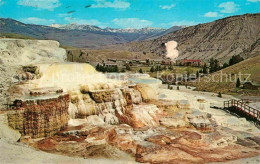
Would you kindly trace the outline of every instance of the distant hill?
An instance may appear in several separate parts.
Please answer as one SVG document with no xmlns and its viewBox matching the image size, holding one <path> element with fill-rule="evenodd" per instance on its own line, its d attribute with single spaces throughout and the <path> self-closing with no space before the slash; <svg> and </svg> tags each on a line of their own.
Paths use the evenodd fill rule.
<svg viewBox="0 0 260 164">
<path fill-rule="evenodd" d="M 240 53 L 243 57 L 247 58 L 255 56 L 260 53 L 260 48 L 259 44 L 260 40 L 260 13 L 255 14 L 248 14 L 236 16 L 229 17 L 212 22 L 184 28 L 152 40 L 146 41 L 137 42 L 133 42 L 129 44 L 122 45 L 122 48 L 132 51 L 140 52 L 139 51 L 151 52 L 161 56 L 166 54 L 165 43 L 169 41 L 174 40 L 178 42 L 179 58 L 183 58 L 198 59 L 207 60 L 213 57 L 218 59 L 222 61 L 226 61 L 232 56 Z"/>
<path fill-rule="evenodd" d="M 187 27 L 185 26 L 174 26 L 170 28 L 166 30 L 165 30 L 162 32 L 154 35 L 146 39 L 149 40 L 155 39 L 168 34 L 181 29 Z"/>
<path fill-rule="evenodd" d="M 129 29 L 118 29 L 108 28 L 102 29 L 96 26 L 84 25 L 72 24 L 64 25 L 54 24 L 50 26 L 46 26 L 30 24 L 25 24 L 21 22 L 11 19 L 0 18 L 0 33 L 9 33 L 23 35 L 29 37 L 40 39 L 50 39 L 59 41 L 62 45 L 67 46 L 71 46 L 81 48 L 99 48 L 103 47 L 107 45 L 125 43 L 129 42 L 134 41 L 144 40 L 152 36 L 156 36 L 156 35 L 166 31 L 166 29 L 156 28 Z"/>
</svg>

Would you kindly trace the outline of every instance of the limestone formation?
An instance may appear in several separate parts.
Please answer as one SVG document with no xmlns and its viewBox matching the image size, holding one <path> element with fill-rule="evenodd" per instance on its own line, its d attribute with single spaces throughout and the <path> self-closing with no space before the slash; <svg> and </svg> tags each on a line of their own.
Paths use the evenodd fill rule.
<svg viewBox="0 0 260 164">
<path fill-rule="evenodd" d="M 12 110 L 8 112 L 8 123 L 11 128 L 18 130 L 24 136 L 30 136 L 33 138 L 47 137 L 53 135 L 61 130 L 66 127 L 69 119 L 68 111 L 69 103 L 69 95 L 61 95 L 61 96 L 54 98 L 38 100 L 17 100 L 14 102 L 14 106 Z"/>
<path fill-rule="evenodd" d="M 24 73 L 17 76 L 17 71 L 22 69 L 22 66 L 26 66 L 32 64 L 42 63 L 47 62 L 47 63 L 60 62 L 64 62 L 66 58 L 66 51 L 59 47 L 59 43 L 57 41 L 43 40 L 33 40 L 11 39 L 0 39 L 0 54 L 1 58 L 0 73 L 0 109 L 3 109 L 7 107 L 9 94 L 7 90 L 8 90 L 11 85 L 18 80 L 30 80 L 35 78 L 34 76 L 35 70 L 35 66 L 23 67 Z"/>
</svg>

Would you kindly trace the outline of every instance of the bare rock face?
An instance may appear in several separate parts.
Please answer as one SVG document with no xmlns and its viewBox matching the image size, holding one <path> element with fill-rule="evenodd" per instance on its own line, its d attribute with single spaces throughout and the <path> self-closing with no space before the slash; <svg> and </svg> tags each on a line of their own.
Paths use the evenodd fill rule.
<svg viewBox="0 0 260 164">
<path fill-rule="evenodd" d="M 189 121 L 189 123 L 197 129 L 200 130 L 213 130 L 212 124 L 210 120 L 212 119 L 210 118 L 212 118 L 210 114 L 205 113 L 201 112 L 198 110 L 193 110 L 192 113 L 187 115 L 187 117 Z"/>
<path fill-rule="evenodd" d="M 136 88 L 141 94 L 142 98 L 144 102 L 148 102 L 153 99 L 156 99 L 158 95 L 157 94 L 157 93 L 154 88 L 153 88 L 150 86 L 146 84 L 138 84 L 137 83 Z"/>
<path fill-rule="evenodd" d="M 121 123 L 125 123 L 135 128 L 150 127 L 154 127 L 159 125 L 159 121 L 160 115 L 163 113 L 154 105 L 134 105 L 132 110 L 126 111 L 123 116 L 118 116 L 119 119 Z"/>
<path fill-rule="evenodd" d="M 119 90 L 113 89 L 115 90 L 107 90 L 91 91 L 89 92 L 92 99 L 97 103 L 107 102 L 111 102 L 116 100 L 124 98 L 123 97 L 123 96 L 120 90 Z"/>
<path fill-rule="evenodd" d="M 24 101 L 20 100 L 16 100 L 14 104 L 14 109 L 8 112 L 8 123 L 11 128 L 18 130 L 24 136 L 30 136 L 33 138 L 37 138 L 51 136 L 66 127 L 69 119 L 68 111 L 69 103 L 69 95 L 62 95 L 55 98 L 46 99 L 42 100 L 30 100 Z"/>
<path fill-rule="evenodd" d="M 140 145 L 138 145 L 137 150 L 137 156 L 136 160 L 139 162 L 144 163 L 168 163 L 201 163 L 204 161 L 200 158 L 195 156 L 193 156 L 185 152 L 180 150 L 180 149 L 168 146 L 163 146 L 153 145 L 145 147 Z"/>
<path fill-rule="evenodd" d="M 8 119 L 6 111 L 5 113 L 1 113 L 0 116 L 0 137 L 1 139 L 11 143 L 15 143 L 20 139 L 21 135 L 18 130 L 15 130 L 10 127 L 9 127 L 8 123 Z"/>
<path fill-rule="evenodd" d="M 163 126 L 170 128 L 179 128 L 188 126 L 188 122 L 187 122 L 183 119 L 182 118 L 170 117 L 165 117 L 161 119 L 160 120 L 160 124 Z"/>
<path fill-rule="evenodd" d="M 1 58 L 0 71 L 0 109 L 7 107 L 3 104 L 7 104 L 9 95 L 8 90 L 12 83 L 18 80 L 27 80 L 35 78 L 32 72 L 34 68 L 33 67 L 29 68 L 25 68 L 25 73 L 18 76 L 16 72 L 21 66 L 46 62 L 50 63 L 57 62 L 64 62 L 66 58 L 66 51 L 59 47 L 59 43 L 57 41 L 39 40 L 33 40 L 11 39 L 0 39 L 0 54 Z M 16 76 L 18 78 L 11 78 Z"/>
</svg>

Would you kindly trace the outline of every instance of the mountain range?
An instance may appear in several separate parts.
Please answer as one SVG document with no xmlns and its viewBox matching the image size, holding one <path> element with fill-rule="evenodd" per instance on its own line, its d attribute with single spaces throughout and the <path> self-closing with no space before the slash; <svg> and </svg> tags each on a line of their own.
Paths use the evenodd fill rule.
<svg viewBox="0 0 260 164">
<path fill-rule="evenodd" d="M 160 36 L 160 34 L 165 33 L 167 29 L 158 28 L 154 28 L 130 29 L 131 28 L 125 29 L 121 29 L 107 28 L 103 29 L 96 26 L 86 25 L 71 24 L 63 25 L 55 24 L 48 26 L 30 24 L 26 24 L 12 19 L 6 18 L 0 18 L 0 33 L 10 33 L 19 34 L 39 39 L 48 39 L 55 40 L 59 41 L 62 45 L 75 47 L 82 48 L 100 48 L 109 45 L 144 40 L 153 37 Z M 182 26 L 177 26 L 173 29 L 177 30 L 182 28 Z"/>
<path fill-rule="evenodd" d="M 255 14 L 248 14 L 229 17 L 217 20 L 209 23 L 201 24 L 194 26 L 186 27 L 176 31 L 167 34 L 155 39 L 136 42 L 121 45 L 116 47 L 118 49 L 124 49 L 129 51 L 140 52 L 150 52 L 160 56 L 166 55 L 166 50 L 165 43 L 173 40 L 179 43 L 178 44 L 177 48 L 179 51 L 179 59 L 187 58 L 192 59 L 196 59 L 207 60 L 213 57 L 218 59 L 223 62 L 228 60 L 231 56 L 239 54 L 245 58 L 247 58 L 255 56 L 260 55 L 260 12 Z"/>
<path fill-rule="evenodd" d="M 152 28 L 132 29 L 119 29 L 107 28 L 103 29 L 96 26 L 72 24 L 64 25 L 54 24 L 50 26 L 46 26 L 29 24 L 25 24 L 15 20 L 0 18 L 0 33 L 12 33 L 19 34 L 39 39 L 50 39 L 59 41 L 64 46 L 69 46 L 81 48 L 108 49 L 122 50 L 134 52 L 144 52 L 158 56 L 165 56 L 167 52 L 166 51 L 165 43 L 173 40 L 178 42 L 179 59 L 187 58 L 194 59 L 208 60 L 213 57 L 223 62 L 228 61 L 231 56 L 239 54 L 245 58 L 248 58 L 260 55 L 260 13 L 255 14 L 247 14 L 228 17 L 211 22 L 188 27 L 184 26 L 175 26 L 169 29 Z"/>
</svg>

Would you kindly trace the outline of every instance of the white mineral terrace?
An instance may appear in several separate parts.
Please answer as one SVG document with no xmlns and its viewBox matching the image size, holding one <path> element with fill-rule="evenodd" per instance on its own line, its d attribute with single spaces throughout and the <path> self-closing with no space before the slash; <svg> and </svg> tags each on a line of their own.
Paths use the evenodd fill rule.
<svg viewBox="0 0 260 164">
<path fill-rule="evenodd" d="M 224 148 L 235 143 L 239 137 L 244 138 L 254 136 L 260 136 L 260 130 L 244 118 L 239 118 L 228 113 L 220 109 L 211 108 L 214 107 L 223 108 L 223 102 L 234 97 L 225 95 L 220 99 L 215 93 L 210 93 L 198 92 L 182 87 L 178 91 L 174 85 L 173 90 L 167 90 L 168 86 L 162 85 L 161 81 L 150 77 L 146 74 L 109 74 L 105 75 L 96 71 L 93 67 L 88 64 L 70 63 L 55 63 L 53 64 L 38 64 L 40 78 L 32 80 L 18 87 L 23 95 L 27 95 L 31 92 L 50 91 L 62 89 L 64 94 L 70 94 L 69 107 L 69 115 L 68 130 L 61 133 L 72 137 L 81 138 L 77 134 L 81 132 L 88 132 L 83 141 L 79 144 L 75 141 L 55 142 L 58 146 L 59 151 L 68 153 L 70 149 L 77 155 L 77 148 L 81 148 L 79 152 L 81 151 L 85 152 L 87 144 L 92 144 L 96 147 L 108 144 L 108 140 L 114 144 L 123 145 L 122 149 L 129 151 L 127 146 L 133 146 L 133 154 L 137 153 L 136 143 L 144 149 L 154 144 L 145 139 L 156 140 L 158 136 L 165 135 L 164 138 L 158 138 L 163 143 L 165 138 L 171 141 L 175 139 L 179 136 L 178 132 L 168 136 L 164 133 L 167 128 L 184 128 L 192 126 L 191 132 L 201 136 L 201 140 L 206 141 L 210 149 Z M 36 152 L 31 149 L 17 145 L 7 146 L 5 142 L 0 141 L 0 146 L 4 147 L 5 152 L 17 154 L 19 149 L 23 153 L 30 153 L 32 154 L 30 163 L 40 162 L 48 156 L 54 160 L 46 163 L 58 163 L 64 161 L 60 155 L 50 155 L 43 152 Z M 114 157 L 121 158 L 127 163 L 134 163 L 134 157 L 121 150 L 110 145 L 106 150 Z M 17 140 L 20 136 L 17 131 L 11 130 L 6 124 L 0 125 L 1 131 L 0 137 L 9 142 Z M 111 159 L 98 159 L 95 161 L 89 159 L 64 157 L 70 163 L 95 162 L 93 163 L 111 162 Z M 219 134 L 220 138 L 211 140 L 211 135 L 207 133 L 200 133 L 199 130 L 212 128 L 213 124 L 218 125 Z M 178 158 L 194 158 L 189 154 L 184 151 L 179 154 Z M 162 149 L 159 153 L 163 154 L 161 158 L 167 159 L 169 151 Z M 182 138 L 178 142 L 186 144 L 192 144 Z M 163 110 L 159 107 L 164 105 L 170 107 L 170 111 L 166 111 L 167 107 Z M 247 161 L 257 161 L 259 157 L 257 158 L 247 159 Z M 99 137 L 110 133 L 114 135 L 108 135 L 108 138 Z M 48 98 L 48 95 L 42 95 L 37 98 Z M 1 122 L 6 122 L 7 118 L 1 117 Z M 13 162 L 6 159 L 0 160 L 7 162 Z M 26 98 L 29 99 L 34 99 L 33 95 Z M 100 156 L 104 150 L 98 150 Z M 81 127 L 79 131 L 72 128 Z M 11 158 L 15 161 L 15 156 L 11 155 Z M 22 157 L 20 163 L 25 163 Z M 123 162 L 119 160 L 114 163 L 120 163 Z M 101 134 L 97 132 L 104 130 Z M 76 144 L 76 151 L 70 147 L 75 148 Z M 28 160 L 31 157 L 24 157 Z M 151 147 L 151 151 L 156 150 Z M 6 134 L 3 130 L 7 130 Z M 151 158 L 148 153 L 148 158 Z"/>
</svg>

